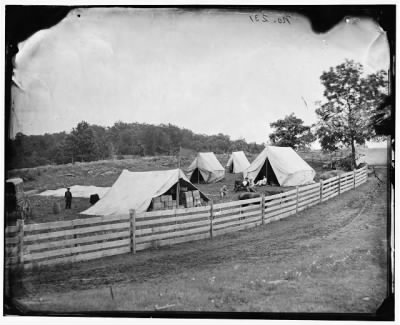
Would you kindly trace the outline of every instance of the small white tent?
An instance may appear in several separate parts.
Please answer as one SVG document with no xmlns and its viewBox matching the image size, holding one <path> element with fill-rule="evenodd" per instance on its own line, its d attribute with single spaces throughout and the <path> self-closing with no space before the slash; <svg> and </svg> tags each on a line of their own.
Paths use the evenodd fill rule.
<svg viewBox="0 0 400 325">
<path fill-rule="evenodd" d="M 178 180 L 180 185 L 187 187 L 190 190 L 195 190 L 197 189 L 186 177 L 180 168 L 172 170 L 155 171 L 141 172 L 131 172 L 127 170 L 123 170 L 119 177 L 103 198 L 94 205 L 80 214 L 90 215 L 124 215 L 128 214 L 130 209 L 135 209 L 136 212 L 145 212 L 149 207 L 152 199 L 164 194 L 173 188 L 177 186 Z M 204 194 L 200 192 L 201 197 L 206 201 L 210 200 Z"/>
<path fill-rule="evenodd" d="M 243 177 L 249 177 L 253 178 L 255 182 L 266 176 L 268 183 L 277 183 L 281 186 L 295 186 L 309 184 L 313 183 L 313 179 L 315 175 L 315 171 L 290 147 L 283 147 L 267 146 L 251 164 L 243 173 Z"/>
<path fill-rule="evenodd" d="M 191 182 L 196 183 L 204 182 L 205 183 L 214 183 L 219 181 L 223 179 L 225 175 L 225 169 L 220 163 L 212 152 L 204 152 L 202 153 L 198 153 L 198 155 L 185 172 L 186 176 L 190 179 Z"/>
<path fill-rule="evenodd" d="M 230 173 L 240 173 L 250 166 L 250 164 L 248 160 L 243 151 L 240 151 L 236 152 L 232 152 L 232 153 L 228 161 L 226 166 L 228 169 Z"/>
</svg>

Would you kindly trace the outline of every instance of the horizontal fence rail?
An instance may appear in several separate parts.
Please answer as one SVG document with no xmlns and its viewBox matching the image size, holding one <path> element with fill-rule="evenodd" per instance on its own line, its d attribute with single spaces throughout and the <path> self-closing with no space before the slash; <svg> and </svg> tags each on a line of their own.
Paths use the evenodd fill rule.
<svg viewBox="0 0 400 325">
<path fill-rule="evenodd" d="M 5 227 L 5 257 L 6 267 L 22 266 L 23 268 L 64 263 L 71 263 L 127 253 L 134 253 L 141 250 L 209 238 L 265 224 L 282 219 L 355 188 L 368 181 L 367 166 L 360 169 L 345 173 L 317 183 L 299 187 L 289 191 L 268 196 L 216 204 L 185 209 L 176 209 L 137 213 L 133 209 L 123 216 L 103 216 L 63 221 L 25 225 L 23 220 L 17 220 L 17 225 Z"/>
<path fill-rule="evenodd" d="M 262 213 L 261 208 L 262 197 L 251 199 L 218 204 L 214 205 L 211 219 L 210 232 L 211 236 L 216 236 L 231 232 L 237 231 L 254 227 L 262 223 Z"/>
<path fill-rule="evenodd" d="M 179 243 L 207 238 L 209 237 L 209 226 L 210 206 L 182 209 L 177 209 L 156 211 L 139 214 L 135 216 L 136 229 L 135 230 L 135 251 L 140 250 Z M 135 215 L 133 210 L 130 215 Z"/>
</svg>

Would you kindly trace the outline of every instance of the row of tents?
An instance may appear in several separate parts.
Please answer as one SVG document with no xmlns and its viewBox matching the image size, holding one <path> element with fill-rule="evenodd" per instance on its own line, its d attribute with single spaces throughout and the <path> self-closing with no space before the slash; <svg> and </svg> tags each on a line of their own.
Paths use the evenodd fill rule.
<svg viewBox="0 0 400 325">
<path fill-rule="evenodd" d="M 225 169 L 211 151 L 206 153 L 199 153 L 192 163 L 184 172 L 180 169 L 143 172 L 131 172 L 125 169 L 110 189 L 99 202 L 81 213 L 89 215 L 113 215 L 124 214 L 131 209 L 141 212 L 147 211 L 151 205 L 152 199 L 167 194 L 179 197 L 179 188 L 188 191 L 198 190 L 193 183 L 214 183 L 223 179 L 225 175 Z M 233 152 L 227 164 L 228 171 L 234 173 L 243 173 L 243 177 L 252 177 L 255 182 L 264 177 L 281 186 L 295 186 L 313 183 L 315 172 L 292 148 L 267 146 L 254 160 L 251 165 L 243 152 Z M 206 202 L 210 199 L 200 191 L 201 199 Z"/>
<path fill-rule="evenodd" d="M 315 175 L 314 169 L 309 165 L 290 147 L 281 147 L 267 146 L 256 158 L 251 164 L 249 162 L 243 151 L 233 152 L 228 161 L 226 167 L 230 173 L 243 173 L 243 177 L 250 177 L 256 182 L 265 176 L 270 183 L 278 184 L 281 186 L 292 186 L 303 185 L 312 183 Z M 199 153 L 187 170 L 186 175 L 192 183 L 198 183 L 203 182 L 206 183 L 213 183 L 222 180 L 225 175 L 225 170 L 212 152 Z"/>
</svg>

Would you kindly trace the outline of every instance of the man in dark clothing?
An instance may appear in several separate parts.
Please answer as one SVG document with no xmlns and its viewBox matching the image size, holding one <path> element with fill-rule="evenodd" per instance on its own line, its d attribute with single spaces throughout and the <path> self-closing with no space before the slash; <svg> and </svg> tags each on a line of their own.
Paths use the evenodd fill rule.
<svg viewBox="0 0 400 325">
<path fill-rule="evenodd" d="M 65 209 L 71 209 L 72 197 L 72 193 L 70 192 L 70 188 L 67 188 L 67 191 L 65 193 L 65 200 L 66 204 Z"/>
</svg>

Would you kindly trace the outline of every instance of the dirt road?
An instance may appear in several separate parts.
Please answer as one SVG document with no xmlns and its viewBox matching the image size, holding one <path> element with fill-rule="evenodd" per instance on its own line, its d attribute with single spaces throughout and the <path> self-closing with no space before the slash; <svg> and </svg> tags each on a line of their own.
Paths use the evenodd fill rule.
<svg viewBox="0 0 400 325">
<path fill-rule="evenodd" d="M 140 252 L 136 255 L 124 255 L 27 273 L 22 276 L 23 290 L 19 291 L 19 301 L 29 310 L 43 310 L 55 312 L 100 311 L 150 311 L 159 310 L 194 311 L 299 312 L 361 312 L 365 313 L 374 312 L 386 296 L 387 288 L 387 241 L 386 234 L 387 212 L 387 189 L 385 184 L 378 184 L 376 177 L 370 177 L 367 183 L 354 190 L 283 220 L 255 228 L 207 240 L 177 245 L 156 250 Z"/>
</svg>

